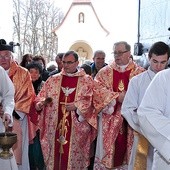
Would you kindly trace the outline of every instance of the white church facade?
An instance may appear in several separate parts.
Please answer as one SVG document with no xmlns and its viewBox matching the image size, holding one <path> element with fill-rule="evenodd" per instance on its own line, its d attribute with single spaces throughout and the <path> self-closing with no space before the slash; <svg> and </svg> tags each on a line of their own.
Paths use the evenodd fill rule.
<svg viewBox="0 0 170 170">
<path fill-rule="evenodd" d="M 112 46 L 110 39 L 110 33 L 102 24 L 90 0 L 73 0 L 73 1 L 63 20 L 61 24 L 53 30 L 54 35 L 57 36 L 58 40 L 58 52 L 65 52 L 69 50 L 73 50 L 77 52 L 79 54 L 81 62 L 82 63 L 86 60 L 92 60 L 94 52 L 97 50 L 102 50 L 107 54 L 105 55 L 109 55 L 111 54 Z"/>
</svg>

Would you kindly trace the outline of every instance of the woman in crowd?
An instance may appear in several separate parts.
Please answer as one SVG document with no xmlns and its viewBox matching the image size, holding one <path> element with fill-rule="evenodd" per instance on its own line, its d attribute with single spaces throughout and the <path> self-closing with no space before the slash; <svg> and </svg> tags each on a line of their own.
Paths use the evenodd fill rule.
<svg viewBox="0 0 170 170">
<path fill-rule="evenodd" d="M 41 64 L 42 68 L 42 74 L 41 72 L 42 80 L 45 81 L 48 79 L 49 75 L 49 73 L 46 69 L 46 63 L 44 57 L 40 55 L 35 55 L 37 56 L 33 57 L 33 61 L 37 62 L 37 63 Z"/>
<path fill-rule="evenodd" d="M 31 54 L 26 54 L 22 56 L 22 60 L 20 64 L 21 66 L 26 68 L 27 64 L 28 64 L 32 61 L 33 55 Z"/>
<path fill-rule="evenodd" d="M 35 126 L 35 135 L 33 139 L 34 140 L 31 140 L 29 147 L 29 155 L 30 169 L 33 170 L 43 170 L 45 168 L 44 163 L 44 161 L 42 153 L 41 145 L 39 139 L 39 131 L 37 126 Z M 34 62 L 29 63 L 26 68 L 27 68 L 30 73 L 32 79 L 32 83 L 36 94 L 37 95 L 41 89 L 44 83 L 43 79 L 42 81 L 42 75 L 41 77 L 42 72 L 42 68 L 41 64 L 38 63 L 33 61 Z M 31 117 L 31 121 L 36 125 L 37 121 L 38 114 L 37 117 Z M 31 114 L 34 115 L 36 114 Z M 31 134 L 33 134 L 32 132 Z"/>
</svg>

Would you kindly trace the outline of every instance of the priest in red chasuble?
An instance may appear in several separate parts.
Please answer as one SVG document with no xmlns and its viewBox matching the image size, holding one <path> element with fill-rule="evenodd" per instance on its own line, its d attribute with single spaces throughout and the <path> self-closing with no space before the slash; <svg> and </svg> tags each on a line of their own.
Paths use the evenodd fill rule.
<svg viewBox="0 0 170 170">
<path fill-rule="evenodd" d="M 92 143 L 96 136 L 97 123 L 96 119 L 96 115 L 92 106 L 92 101 L 93 89 L 94 83 L 92 77 L 86 74 L 83 69 L 78 68 L 79 61 L 78 60 L 78 54 L 73 51 L 69 51 L 64 54 L 62 61 L 63 63 L 63 70 L 59 73 L 49 78 L 45 83 L 38 96 L 36 100 L 36 108 L 40 113 L 39 128 L 40 126 L 40 137 L 44 158 L 45 163 L 47 167 L 47 170 L 82 170 L 86 169 L 89 165 L 90 161 L 90 147 Z"/>
<path fill-rule="evenodd" d="M 130 79 L 134 76 L 145 70 L 140 67 L 133 62 L 131 56 L 131 51 L 130 53 L 131 47 L 127 42 L 122 41 L 114 44 L 113 51 L 115 61 L 101 69 L 98 73 L 95 78 L 94 87 L 95 85 L 94 92 L 94 104 L 95 108 L 98 112 L 98 129 L 97 144 L 96 148 L 94 168 L 95 170 L 102 169 L 102 170 L 115 168 L 119 169 L 126 168 L 127 163 L 129 154 L 131 149 L 132 141 L 133 134 L 125 119 L 122 117 L 120 112 L 123 99 L 127 90 L 128 84 Z"/>
</svg>

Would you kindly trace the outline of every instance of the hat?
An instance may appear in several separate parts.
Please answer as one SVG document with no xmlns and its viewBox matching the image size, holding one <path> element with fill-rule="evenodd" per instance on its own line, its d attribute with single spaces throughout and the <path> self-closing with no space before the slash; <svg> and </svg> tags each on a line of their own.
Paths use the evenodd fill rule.
<svg viewBox="0 0 170 170">
<path fill-rule="evenodd" d="M 9 51 L 13 52 L 13 46 L 12 46 L 8 44 L 5 43 L 7 42 L 3 39 L 0 39 L 0 51 L 8 50 Z"/>
</svg>

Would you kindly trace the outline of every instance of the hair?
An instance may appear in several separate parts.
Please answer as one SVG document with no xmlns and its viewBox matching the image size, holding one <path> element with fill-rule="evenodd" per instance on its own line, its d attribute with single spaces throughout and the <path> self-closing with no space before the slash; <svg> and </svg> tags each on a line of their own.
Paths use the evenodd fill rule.
<svg viewBox="0 0 170 170">
<path fill-rule="evenodd" d="M 90 65 L 86 64 L 83 64 L 79 67 L 82 68 L 83 68 L 86 73 L 86 74 L 91 75 L 92 75 L 92 69 Z"/>
<path fill-rule="evenodd" d="M 44 57 L 40 55 L 35 55 L 37 56 L 33 57 L 33 61 L 37 61 L 42 60 L 44 67 L 45 68 L 46 67 L 46 63 Z"/>
<path fill-rule="evenodd" d="M 20 64 L 22 67 L 26 67 L 28 60 L 27 62 L 27 58 L 30 57 L 32 60 L 33 56 L 32 54 L 26 54 L 22 56 L 22 60 Z"/>
<path fill-rule="evenodd" d="M 104 51 L 100 50 L 98 50 L 94 52 L 94 56 L 95 58 L 97 54 L 103 54 L 105 56 L 106 55 Z"/>
<path fill-rule="evenodd" d="M 38 63 L 34 61 L 33 61 L 27 65 L 26 68 L 29 70 L 33 68 L 37 70 L 39 70 L 40 75 L 42 72 L 42 68 L 41 64 Z"/>
<path fill-rule="evenodd" d="M 78 61 L 79 56 L 77 55 L 79 54 L 74 51 L 72 49 L 71 51 L 67 51 L 64 55 L 63 57 L 66 57 L 70 55 L 73 55 L 75 59 L 75 61 Z"/>
<path fill-rule="evenodd" d="M 64 53 L 58 53 L 55 58 L 56 60 L 57 56 L 61 61 L 64 55 Z"/>
<path fill-rule="evenodd" d="M 125 45 L 126 50 L 129 51 L 131 50 L 131 46 L 125 41 L 120 41 L 115 43 L 114 42 L 114 46 L 116 46 L 121 44 Z"/>
<path fill-rule="evenodd" d="M 84 64 L 91 65 L 92 63 L 90 60 L 86 60 L 85 59 Z"/>
<path fill-rule="evenodd" d="M 51 72 L 55 70 L 56 70 L 57 66 L 53 64 L 51 65 L 48 67 L 47 66 L 47 71 Z"/>
<path fill-rule="evenodd" d="M 170 55 L 170 50 L 169 46 L 165 43 L 161 41 L 154 43 L 151 47 L 149 51 L 148 57 L 150 58 L 148 59 L 152 58 L 152 54 L 158 55 L 157 56 L 166 54 L 167 52 L 168 56 L 169 59 Z"/>
</svg>

